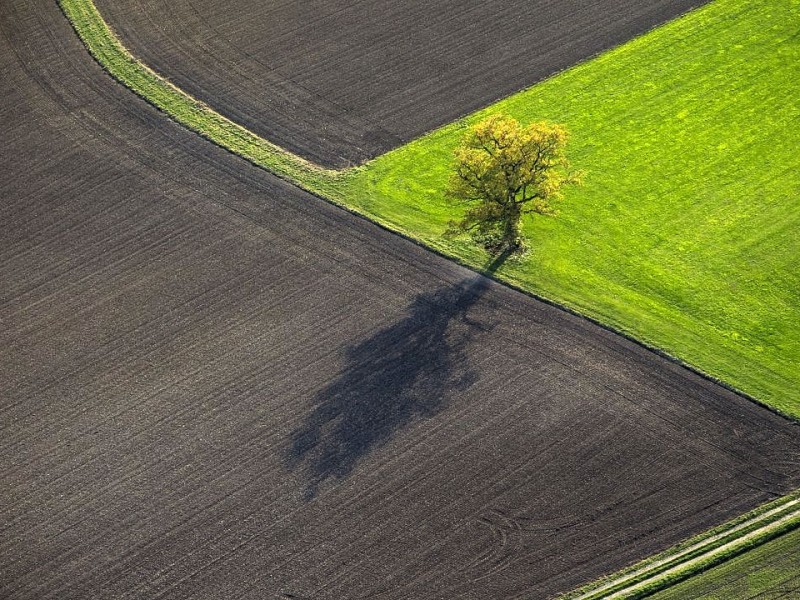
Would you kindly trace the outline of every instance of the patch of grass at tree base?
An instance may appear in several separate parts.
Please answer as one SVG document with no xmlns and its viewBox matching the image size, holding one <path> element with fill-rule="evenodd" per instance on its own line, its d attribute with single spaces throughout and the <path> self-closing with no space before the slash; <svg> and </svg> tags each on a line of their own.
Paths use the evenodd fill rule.
<svg viewBox="0 0 800 600">
<path fill-rule="evenodd" d="M 452 163 L 451 153 L 466 126 L 493 112 L 503 111 L 525 122 L 545 120 L 564 124 L 572 135 L 567 153 L 574 167 L 586 171 L 583 188 L 568 190 L 557 219 L 533 215 L 524 224 L 531 249 L 524 260 L 508 263 L 498 277 L 590 316 L 682 360 L 789 415 L 800 417 L 800 130 L 800 2 L 719 0 L 622 46 L 381 157 L 349 174 L 343 184 L 346 201 L 474 265 L 484 260 L 461 243 L 447 244 L 440 236 L 458 209 L 446 201 L 444 191 Z"/>
</svg>

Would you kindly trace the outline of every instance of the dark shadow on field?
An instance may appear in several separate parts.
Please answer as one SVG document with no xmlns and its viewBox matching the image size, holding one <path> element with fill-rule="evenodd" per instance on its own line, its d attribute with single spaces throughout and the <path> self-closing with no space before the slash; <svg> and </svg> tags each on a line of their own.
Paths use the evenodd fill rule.
<svg viewBox="0 0 800 600">
<path fill-rule="evenodd" d="M 289 469 L 303 469 L 308 481 L 305 497 L 308 501 L 315 497 L 320 486 L 329 478 L 342 479 L 349 475 L 359 460 L 372 450 L 387 442 L 395 432 L 416 418 L 430 417 L 443 409 L 456 392 L 466 389 L 479 378 L 470 367 L 466 348 L 475 333 L 489 330 L 492 325 L 471 319 L 469 311 L 489 287 L 489 280 L 480 274 L 454 285 L 418 295 L 408 306 L 406 316 L 346 351 L 346 364 L 339 376 L 316 395 L 313 402 L 314 408 L 299 428 L 292 433 L 288 459 Z M 484 271 L 489 274 L 499 268 L 506 256 L 500 256 Z"/>
</svg>

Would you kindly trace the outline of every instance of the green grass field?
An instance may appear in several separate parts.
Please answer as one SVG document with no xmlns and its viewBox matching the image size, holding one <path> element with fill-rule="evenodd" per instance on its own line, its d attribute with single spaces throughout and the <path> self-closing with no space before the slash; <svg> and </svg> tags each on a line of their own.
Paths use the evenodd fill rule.
<svg viewBox="0 0 800 600">
<path fill-rule="evenodd" d="M 575 168 L 587 171 L 583 188 L 568 191 L 557 218 L 532 216 L 524 226 L 533 250 L 522 260 L 504 265 L 499 277 L 593 317 L 665 351 L 795 417 L 800 417 L 800 90 L 800 2 L 796 0 L 720 0 L 614 50 L 377 159 L 349 174 L 341 186 L 341 197 L 360 210 L 469 263 L 481 264 L 485 259 L 465 242 L 447 242 L 440 236 L 456 210 L 443 196 L 453 149 L 466 124 L 498 110 L 527 121 L 544 119 L 565 124 L 572 134 L 569 155 Z"/>
<path fill-rule="evenodd" d="M 575 168 L 586 171 L 584 187 L 569 190 L 557 218 L 531 217 L 524 227 L 533 249 L 523 259 L 507 262 L 496 276 L 587 315 L 662 350 L 788 414 L 800 418 L 800 202 L 800 0 L 718 0 L 678 20 L 354 170 L 338 173 L 318 169 L 234 124 L 172 86 L 130 56 L 108 30 L 90 0 L 61 0 L 61 5 L 95 56 L 113 75 L 180 122 L 234 152 L 302 186 L 480 269 L 487 257 L 464 241 L 446 241 L 441 237 L 448 221 L 458 216 L 458 208 L 450 205 L 442 195 L 451 167 L 451 153 L 467 123 L 502 110 L 524 121 L 544 119 L 564 123 L 573 134 L 569 155 Z"/>
<path fill-rule="evenodd" d="M 800 597 L 800 528 L 791 532 L 768 543 L 751 550 L 745 554 L 650 597 L 653 600 L 684 600 L 689 598 L 699 600 L 740 600 L 776 598 L 790 599 Z"/>
</svg>

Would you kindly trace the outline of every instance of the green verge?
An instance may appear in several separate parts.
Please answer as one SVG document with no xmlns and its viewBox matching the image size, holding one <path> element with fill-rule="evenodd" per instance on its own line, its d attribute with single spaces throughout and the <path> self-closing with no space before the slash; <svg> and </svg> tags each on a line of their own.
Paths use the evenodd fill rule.
<svg viewBox="0 0 800 600">
<path fill-rule="evenodd" d="M 800 589 L 800 529 L 796 529 L 724 564 L 708 570 L 668 589 L 651 596 L 651 600 L 683 600 L 690 598 L 697 600 L 741 600 L 757 598 L 790 598 L 793 592 L 796 596 Z"/>
<path fill-rule="evenodd" d="M 523 121 L 546 120 L 564 124 L 573 135 L 567 151 L 574 168 L 587 172 L 582 188 L 567 190 L 558 218 L 532 216 L 523 228 L 533 248 L 523 260 L 506 264 L 499 275 L 518 286 L 570 308 L 663 351 L 795 418 L 800 417 L 800 52 L 800 3 L 796 0 L 718 0 L 626 44 L 381 157 L 348 175 L 346 198 L 360 208 L 414 232 L 422 240 L 470 262 L 475 259 L 466 244 L 445 243 L 440 236 L 456 209 L 443 197 L 454 148 L 467 125 L 493 112 L 503 111 Z"/>
<path fill-rule="evenodd" d="M 636 600 L 649 597 L 658 592 L 669 588 L 698 574 L 706 571 L 744 554 L 787 533 L 800 527 L 800 515 L 783 523 L 779 527 L 771 528 L 740 544 L 733 545 L 729 550 L 704 559 L 689 567 L 682 569 L 637 588 L 634 592 L 621 596 L 628 600 Z"/>
<path fill-rule="evenodd" d="M 131 56 L 106 25 L 90 0 L 59 0 L 63 10 L 92 54 L 114 77 L 179 122 L 229 150 L 313 192 L 478 270 L 487 257 L 464 240 L 445 240 L 441 234 L 458 210 L 444 199 L 453 148 L 467 125 L 492 112 L 504 111 L 526 122 L 543 119 L 565 124 L 573 134 L 569 151 L 574 167 L 587 172 L 584 187 L 568 190 L 558 218 L 533 217 L 524 224 L 533 249 L 522 259 L 508 261 L 495 276 L 523 290 L 555 302 L 662 351 L 788 415 L 800 418 L 800 234 L 800 125 L 800 37 L 797 33 L 800 0 L 718 0 L 628 43 L 357 168 L 339 172 L 321 169 L 263 140 L 179 90 Z"/>
<path fill-rule="evenodd" d="M 637 600 L 643 598 L 650 597 L 657 592 L 667 589 L 696 575 L 713 568 L 739 556 L 743 555 L 789 532 L 797 530 L 800 525 L 800 516 L 782 524 L 778 527 L 767 530 L 741 544 L 736 545 L 726 552 L 715 555 L 697 563 L 691 567 L 678 571 L 639 588 L 633 593 L 623 596 L 628 600 Z"/>
<path fill-rule="evenodd" d="M 800 489 L 790 494 L 760 506 L 749 512 L 723 524 L 684 541 L 658 554 L 649 557 L 624 569 L 601 578 L 560 597 L 560 600 L 600 600 L 612 594 L 632 590 L 622 595 L 625 599 L 645 597 L 714 566 L 800 526 L 800 516 L 796 502 L 800 497 Z M 737 544 L 736 541 L 761 529 L 765 530 L 751 539 Z M 717 554 L 713 553 L 731 542 L 731 547 Z M 789 520 L 777 526 L 773 525 L 789 515 Z M 700 560 L 684 568 L 680 567 L 696 559 Z M 640 585 L 645 581 L 656 578 L 647 585 Z M 705 554 L 711 554 L 707 559 L 701 559 Z"/>
<path fill-rule="evenodd" d="M 81 39 L 95 59 L 117 80 L 179 123 L 228 150 L 288 180 L 316 193 L 334 195 L 335 191 L 331 184 L 341 177 L 341 172 L 323 169 L 298 156 L 284 150 L 215 112 L 211 107 L 187 94 L 132 56 L 115 35 L 99 13 L 91 0 L 60 0 L 60 6 Z"/>
</svg>

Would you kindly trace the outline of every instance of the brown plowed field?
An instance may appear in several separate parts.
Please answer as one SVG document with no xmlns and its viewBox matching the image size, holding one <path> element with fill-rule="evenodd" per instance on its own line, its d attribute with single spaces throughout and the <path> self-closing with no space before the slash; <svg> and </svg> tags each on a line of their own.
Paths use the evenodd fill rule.
<svg viewBox="0 0 800 600">
<path fill-rule="evenodd" d="M 540 80 L 601 51 L 625 41 L 707 0 L 466 0 L 303 0 L 97 0 L 98 7 L 133 52 L 183 89 L 266 138 L 321 164 L 338 167 L 370 158 Z"/>
<path fill-rule="evenodd" d="M 133 598 L 320 599 L 544 598 L 659 550 L 800 484 L 798 427 L 603 329 L 484 279 L 274 178 L 173 124 L 112 80 L 91 60 L 53 1 L 6 0 L 0 4 L 0 125 L 3 130 L 0 238 L 0 598 L 17 600 Z"/>
</svg>

